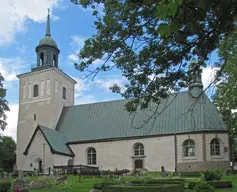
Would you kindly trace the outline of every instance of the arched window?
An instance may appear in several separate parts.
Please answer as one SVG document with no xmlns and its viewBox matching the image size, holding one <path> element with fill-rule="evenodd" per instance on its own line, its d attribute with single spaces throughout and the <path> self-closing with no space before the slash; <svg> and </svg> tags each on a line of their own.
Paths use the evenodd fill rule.
<svg viewBox="0 0 237 192">
<path fill-rule="evenodd" d="M 89 148 L 87 151 L 87 164 L 90 165 L 96 165 L 96 150 L 93 148 Z"/>
<path fill-rule="evenodd" d="M 188 157 L 195 156 L 195 142 L 193 140 L 189 139 L 187 140 L 185 140 L 183 144 L 183 151 L 184 157 Z"/>
<path fill-rule="evenodd" d="M 220 155 L 220 143 L 218 139 L 217 138 L 215 138 L 213 139 L 212 140 L 210 144 L 211 150 L 211 156 Z"/>
<path fill-rule="evenodd" d="M 67 88 L 63 87 L 63 94 L 62 92 L 63 96 L 62 94 L 63 99 L 67 100 L 66 99 L 66 89 Z"/>
<path fill-rule="evenodd" d="M 53 66 L 57 67 L 56 62 L 56 55 L 53 55 Z"/>
<path fill-rule="evenodd" d="M 44 65 L 44 53 L 42 51 L 40 54 L 40 66 Z"/>
<path fill-rule="evenodd" d="M 39 92 L 39 86 L 36 84 L 35 83 L 33 90 L 33 97 L 37 97 Z"/>
<path fill-rule="evenodd" d="M 144 147 L 142 143 L 136 143 L 134 146 L 134 155 L 136 156 L 140 156 L 144 155 Z"/>
</svg>

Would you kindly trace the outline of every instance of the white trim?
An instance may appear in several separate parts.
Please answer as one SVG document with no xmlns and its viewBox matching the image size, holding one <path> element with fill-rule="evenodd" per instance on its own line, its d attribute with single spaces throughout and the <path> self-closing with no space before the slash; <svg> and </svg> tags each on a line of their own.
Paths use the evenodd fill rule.
<svg viewBox="0 0 237 192">
<path fill-rule="evenodd" d="M 49 100 L 52 98 L 50 96 L 49 98 L 41 99 L 30 101 L 24 102 L 19 104 L 25 104 L 37 102 Z"/>
<path fill-rule="evenodd" d="M 181 159 L 186 160 L 196 160 L 198 158 L 195 156 L 191 156 L 189 157 L 184 157 Z"/>
</svg>

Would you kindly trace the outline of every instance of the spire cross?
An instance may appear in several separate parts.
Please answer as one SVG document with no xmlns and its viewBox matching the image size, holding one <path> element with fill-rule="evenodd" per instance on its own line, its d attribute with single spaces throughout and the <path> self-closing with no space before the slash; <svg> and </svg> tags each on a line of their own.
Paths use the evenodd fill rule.
<svg viewBox="0 0 237 192">
<path fill-rule="evenodd" d="M 50 9 L 48 7 L 48 16 L 50 13 Z"/>
</svg>

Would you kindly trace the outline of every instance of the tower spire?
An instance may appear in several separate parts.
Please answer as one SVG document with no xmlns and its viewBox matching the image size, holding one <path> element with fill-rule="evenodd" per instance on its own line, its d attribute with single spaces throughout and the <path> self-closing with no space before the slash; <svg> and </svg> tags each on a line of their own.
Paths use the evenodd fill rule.
<svg viewBox="0 0 237 192">
<path fill-rule="evenodd" d="M 189 68 L 189 79 L 190 77 L 189 84 L 189 91 L 193 97 L 199 97 L 200 93 L 201 95 L 203 90 L 203 85 L 201 77 L 202 75 L 201 76 L 202 72 L 202 68 L 201 70 L 200 65 L 194 61 L 190 63 Z"/>
<path fill-rule="evenodd" d="M 46 28 L 46 32 L 45 36 L 51 36 L 50 29 L 50 14 L 49 16 L 50 12 L 50 9 L 48 9 L 47 23 Z"/>
</svg>

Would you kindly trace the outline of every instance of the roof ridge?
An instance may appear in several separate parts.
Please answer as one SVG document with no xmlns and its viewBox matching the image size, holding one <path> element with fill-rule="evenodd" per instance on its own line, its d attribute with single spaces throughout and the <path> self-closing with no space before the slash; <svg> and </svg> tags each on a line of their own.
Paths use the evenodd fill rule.
<svg viewBox="0 0 237 192">
<path fill-rule="evenodd" d="M 124 99 L 120 99 L 105 101 L 100 101 L 91 103 L 77 104 L 78 105 L 65 106 L 65 108 L 75 107 L 79 106 L 90 105 L 100 104 L 105 103 L 116 102 L 123 101 L 127 101 L 131 99 L 126 99 L 122 98 Z M 175 94 L 183 94 L 188 92 L 190 91 L 180 91 L 182 92 L 172 93 L 167 97 L 167 99 L 170 95 L 171 96 Z"/>
</svg>

